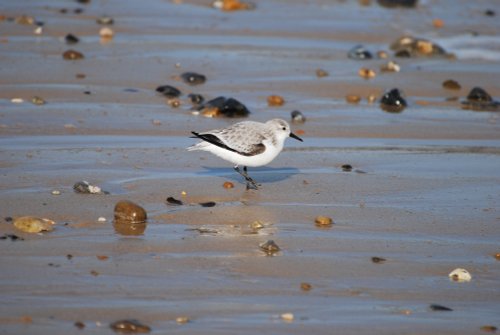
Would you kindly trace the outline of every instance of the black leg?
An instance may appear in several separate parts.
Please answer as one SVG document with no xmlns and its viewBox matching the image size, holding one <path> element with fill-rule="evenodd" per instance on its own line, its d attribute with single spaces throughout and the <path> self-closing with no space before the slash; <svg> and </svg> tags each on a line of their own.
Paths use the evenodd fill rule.
<svg viewBox="0 0 500 335">
<path fill-rule="evenodd" d="M 237 165 L 234 168 L 236 172 L 237 172 L 244 177 L 247 183 L 246 188 L 249 189 L 253 189 L 257 190 L 259 185 L 248 175 L 246 166 L 245 165 L 242 172 Z"/>
</svg>

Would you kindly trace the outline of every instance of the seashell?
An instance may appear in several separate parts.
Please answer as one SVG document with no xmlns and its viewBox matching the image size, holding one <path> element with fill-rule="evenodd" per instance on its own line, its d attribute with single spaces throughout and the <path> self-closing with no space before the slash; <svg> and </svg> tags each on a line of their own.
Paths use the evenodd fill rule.
<svg viewBox="0 0 500 335">
<path fill-rule="evenodd" d="M 333 221 L 330 217 L 324 216 L 317 216 L 315 219 L 315 225 L 318 227 L 331 227 L 333 223 Z"/>
<path fill-rule="evenodd" d="M 102 191 L 102 189 L 98 186 L 92 185 L 86 181 L 81 181 L 74 184 L 73 189 L 76 193 L 87 194 L 104 194 L 107 192 Z"/>
<path fill-rule="evenodd" d="M 472 277 L 470 273 L 465 269 L 461 268 L 457 268 L 450 272 L 448 276 L 449 276 L 450 280 L 458 282 L 467 282 L 471 281 Z"/>
<path fill-rule="evenodd" d="M 269 241 L 264 242 L 259 245 L 259 248 L 263 251 L 269 256 L 271 256 L 280 251 L 281 250 L 279 246 L 272 240 L 267 240 Z"/>
<path fill-rule="evenodd" d="M 176 320 L 177 324 L 185 324 L 189 322 L 190 322 L 190 321 L 189 317 L 185 316 L 179 316 L 181 317 L 177 317 Z"/>
<path fill-rule="evenodd" d="M 114 34 L 114 32 L 111 28 L 107 27 L 104 27 L 99 30 L 99 36 L 102 38 L 110 39 L 113 38 Z"/>
<path fill-rule="evenodd" d="M 381 66 L 381 71 L 386 72 L 399 72 L 400 70 L 400 65 L 393 61 L 390 61 L 386 64 Z"/>
<path fill-rule="evenodd" d="M 348 53 L 348 58 L 356 60 L 363 60 L 372 59 L 373 57 L 372 53 L 366 49 L 361 45 L 355 45 Z"/>
<path fill-rule="evenodd" d="M 291 313 L 284 313 L 280 315 L 281 319 L 284 321 L 288 322 L 292 322 L 294 319 L 294 315 Z"/>
<path fill-rule="evenodd" d="M 38 96 L 35 96 L 31 98 L 31 102 L 35 105 L 43 105 L 47 102 L 44 99 Z"/>
<path fill-rule="evenodd" d="M 55 223 L 54 221 L 44 218 L 40 218 L 32 216 L 23 216 L 15 219 L 13 223 L 16 228 L 25 232 L 32 233 L 38 233 L 44 231 L 52 231 Z"/>
</svg>

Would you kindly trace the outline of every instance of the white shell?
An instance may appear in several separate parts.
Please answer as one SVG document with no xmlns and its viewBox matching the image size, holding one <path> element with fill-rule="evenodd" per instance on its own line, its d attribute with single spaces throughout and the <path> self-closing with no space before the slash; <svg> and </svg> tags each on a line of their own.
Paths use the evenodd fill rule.
<svg viewBox="0 0 500 335">
<path fill-rule="evenodd" d="M 465 269 L 461 268 L 457 268 L 448 274 L 450 279 L 451 280 L 459 282 L 467 282 L 471 281 L 472 277 L 470 273 Z"/>
<path fill-rule="evenodd" d="M 294 319 L 294 317 L 293 313 L 284 313 L 280 315 L 281 319 L 288 322 L 292 322 Z"/>
</svg>

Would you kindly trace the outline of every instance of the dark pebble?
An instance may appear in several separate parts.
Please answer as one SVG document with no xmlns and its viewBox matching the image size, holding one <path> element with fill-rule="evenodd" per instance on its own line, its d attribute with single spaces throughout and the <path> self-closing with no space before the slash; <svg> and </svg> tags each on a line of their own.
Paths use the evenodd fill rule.
<svg viewBox="0 0 500 335">
<path fill-rule="evenodd" d="M 203 207 L 212 207 L 216 206 L 216 203 L 212 201 L 208 202 L 198 203 Z"/>
<path fill-rule="evenodd" d="M 371 261 L 374 263 L 382 263 L 386 261 L 386 259 L 381 257 L 375 257 L 377 256 L 373 257 L 372 256 Z"/>
<path fill-rule="evenodd" d="M 75 44 L 79 42 L 79 38 L 72 34 L 67 34 L 65 37 L 65 42 L 68 44 Z"/>
<path fill-rule="evenodd" d="M 183 205 L 183 202 L 180 200 L 176 199 L 172 197 L 168 197 L 166 200 L 167 203 L 173 205 Z"/>
<path fill-rule="evenodd" d="M 493 100 L 490 94 L 489 94 L 483 89 L 479 87 L 474 87 L 467 96 L 466 101 L 462 101 L 462 108 L 475 111 L 500 111 L 500 102 Z"/>
<path fill-rule="evenodd" d="M 204 84 L 206 80 L 206 76 L 204 75 L 193 72 L 186 72 L 182 74 L 181 73 L 181 77 L 185 83 L 192 86 Z"/>
<path fill-rule="evenodd" d="M 442 305 L 434 304 L 432 304 L 428 307 L 433 311 L 452 311 L 454 310 L 450 308 Z"/>
<path fill-rule="evenodd" d="M 392 113 L 399 113 L 403 111 L 407 104 L 400 91 L 396 87 L 384 94 L 380 100 L 380 105 L 381 109 L 387 112 Z"/>
<path fill-rule="evenodd" d="M 245 117 L 250 113 L 246 106 L 237 100 L 233 98 L 226 98 L 221 96 L 207 102 L 198 108 L 199 112 L 207 108 L 217 108 L 220 114 L 227 117 Z"/>
<path fill-rule="evenodd" d="M 281 250 L 279 246 L 272 240 L 269 240 L 259 245 L 260 249 L 266 253 L 268 255 L 272 255 L 280 251 Z"/>
<path fill-rule="evenodd" d="M 373 57 L 372 53 L 364 48 L 362 45 L 358 45 L 354 47 L 348 52 L 348 58 L 358 60 L 363 60 L 372 59 Z"/>
<path fill-rule="evenodd" d="M 73 255 L 69 254 L 67 254 L 66 257 L 69 261 L 70 260 L 73 258 Z"/>
<path fill-rule="evenodd" d="M 13 220 L 13 218 L 11 217 L 5 217 L 4 220 L 9 223 L 11 223 Z"/>
<path fill-rule="evenodd" d="M 484 14 L 487 16 L 491 16 L 492 17 L 496 15 L 496 12 L 494 11 L 495 10 L 487 9 Z"/>
<path fill-rule="evenodd" d="M 446 80 L 442 83 L 442 85 L 443 87 L 450 90 L 460 90 L 461 88 L 461 86 L 457 81 L 450 79 Z"/>
<path fill-rule="evenodd" d="M 341 166 L 341 167 L 344 172 L 348 172 L 352 171 L 352 167 L 353 169 L 352 165 L 348 164 L 345 164 Z"/>
<path fill-rule="evenodd" d="M 84 10 L 81 8 L 77 8 L 73 10 L 74 14 L 79 14 L 83 13 Z"/>
<path fill-rule="evenodd" d="M 114 19 L 110 17 L 106 16 L 104 16 L 99 18 L 95 21 L 99 24 L 104 25 L 110 25 L 114 24 Z"/>
<path fill-rule="evenodd" d="M 203 103 L 204 102 L 204 98 L 203 96 L 199 94 L 194 94 L 192 93 L 188 95 L 189 100 L 190 98 L 191 103 L 195 105 L 199 105 Z"/>
<path fill-rule="evenodd" d="M 91 0 L 75 0 L 79 3 L 84 4 L 89 4 Z"/>
<path fill-rule="evenodd" d="M 63 58 L 66 60 L 76 60 L 83 59 L 84 57 L 84 55 L 80 52 L 73 50 L 68 50 L 63 53 Z"/>
<path fill-rule="evenodd" d="M 110 324 L 110 328 L 114 331 L 120 333 L 132 334 L 133 333 L 148 333 L 152 330 L 149 326 L 145 325 L 134 319 L 129 319 L 125 320 L 121 320 L 114 322 Z"/>
<path fill-rule="evenodd" d="M 81 329 L 85 328 L 85 324 L 84 323 L 80 321 L 76 321 L 74 324 L 75 327 L 79 329 Z"/>
<path fill-rule="evenodd" d="M 394 8 L 399 7 L 412 8 L 416 6 L 418 1 L 419 0 L 377 0 L 377 2 L 380 6 L 388 8 Z"/>
<path fill-rule="evenodd" d="M 291 112 L 291 118 L 293 123 L 304 123 L 306 120 L 305 116 L 299 111 L 295 110 Z"/>
<path fill-rule="evenodd" d="M 156 92 L 160 93 L 164 96 L 168 98 L 176 98 L 180 96 L 181 95 L 181 91 L 178 89 L 172 86 L 168 85 L 164 85 L 156 88 Z"/>
</svg>

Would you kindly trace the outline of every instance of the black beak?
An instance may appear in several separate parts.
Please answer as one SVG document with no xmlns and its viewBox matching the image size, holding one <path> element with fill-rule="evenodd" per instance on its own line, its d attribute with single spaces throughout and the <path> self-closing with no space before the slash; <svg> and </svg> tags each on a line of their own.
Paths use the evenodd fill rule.
<svg viewBox="0 0 500 335">
<path fill-rule="evenodd" d="M 289 136 L 293 138 L 302 142 L 304 141 L 299 137 L 293 133 L 289 133 L 291 134 Z"/>
</svg>

